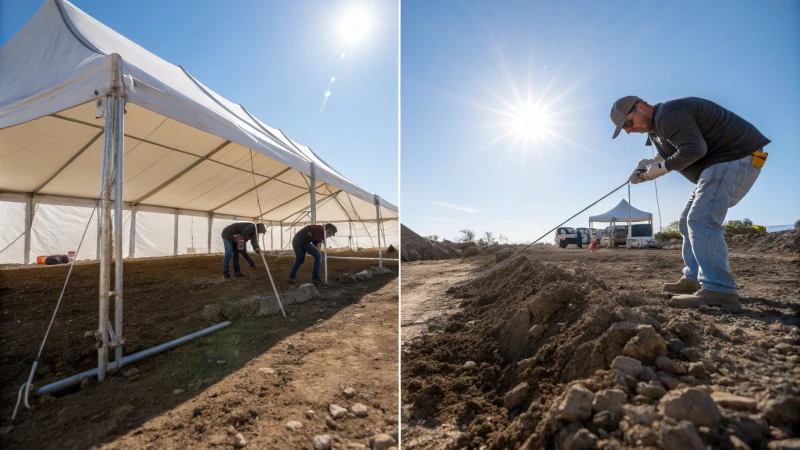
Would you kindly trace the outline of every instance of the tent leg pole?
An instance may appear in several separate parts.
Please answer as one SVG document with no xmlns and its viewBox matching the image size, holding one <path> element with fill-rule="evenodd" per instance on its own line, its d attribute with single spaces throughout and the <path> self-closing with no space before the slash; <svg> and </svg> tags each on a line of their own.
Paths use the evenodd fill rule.
<svg viewBox="0 0 800 450">
<path fill-rule="evenodd" d="M 122 366 L 123 352 L 123 253 L 122 247 L 123 243 L 123 228 L 122 223 L 123 219 L 124 157 L 124 112 L 125 102 L 124 98 L 117 98 L 115 119 L 116 131 L 114 135 L 114 149 L 115 153 L 114 162 L 114 219 L 115 226 L 114 230 L 115 250 L 115 282 L 114 289 L 116 294 L 115 299 L 115 359 L 118 363 L 118 368 Z"/>
<path fill-rule="evenodd" d="M 380 227 L 381 222 L 380 211 L 380 204 L 378 195 L 376 194 L 374 198 L 376 209 L 376 219 L 378 239 L 379 263 L 379 267 L 383 267 L 382 260 L 381 236 Z"/>
<path fill-rule="evenodd" d="M 31 248 L 31 243 L 32 225 L 34 205 L 33 199 L 34 199 L 33 194 L 29 194 L 26 199 L 25 218 L 24 254 L 24 264 L 26 265 L 30 264 Z"/>
<path fill-rule="evenodd" d="M 327 285 L 328 281 L 328 277 L 327 250 L 327 229 L 323 228 L 324 238 L 323 244 L 324 248 L 324 268 L 325 276 L 324 280 Z"/>
<path fill-rule="evenodd" d="M 314 225 L 316 224 L 316 175 L 315 164 L 312 163 L 311 166 L 310 193 L 310 202 L 311 224 Z"/>
<path fill-rule="evenodd" d="M 208 222 L 207 243 L 207 253 L 210 254 L 212 253 L 211 249 L 212 233 L 213 217 L 213 213 L 209 213 L 208 216 Z"/>
<path fill-rule="evenodd" d="M 103 175 L 101 201 L 98 219 L 100 228 L 99 239 L 99 258 L 100 262 L 99 293 L 99 318 L 98 331 L 101 337 L 101 341 L 98 350 L 98 369 L 97 376 L 99 381 L 105 381 L 108 366 L 109 322 L 109 298 L 111 294 L 110 288 L 111 238 L 111 197 L 114 186 L 113 174 L 114 170 L 115 146 L 117 142 L 116 135 L 122 130 L 118 129 L 119 124 L 116 119 L 118 98 L 110 95 L 106 97 L 104 149 L 104 154 L 102 166 Z"/>
<path fill-rule="evenodd" d="M 280 250 L 282 251 L 284 247 L 283 238 L 284 231 L 283 230 L 283 225 L 282 221 L 279 223 L 280 227 L 280 242 L 281 248 Z"/>
<path fill-rule="evenodd" d="M 174 214 L 174 246 L 173 255 L 176 256 L 178 255 L 178 235 L 179 219 L 179 215 L 177 209 Z"/>
<path fill-rule="evenodd" d="M 129 258 L 135 257 L 136 237 L 136 207 L 132 205 L 131 210 L 131 224 L 129 244 Z"/>
</svg>

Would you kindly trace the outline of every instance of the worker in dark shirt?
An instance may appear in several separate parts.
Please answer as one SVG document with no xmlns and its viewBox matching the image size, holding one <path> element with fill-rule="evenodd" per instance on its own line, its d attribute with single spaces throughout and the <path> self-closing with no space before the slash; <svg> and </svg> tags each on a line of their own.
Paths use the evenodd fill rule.
<svg viewBox="0 0 800 450">
<path fill-rule="evenodd" d="M 233 257 L 234 278 L 244 278 L 248 277 L 240 272 L 239 255 L 241 254 L 244 258 L 255 271 L 257 264 L 247 255 L 246 248 L 246 242 L 250 241 L 251 245 L 256 253 L 260 253 L 260 248 L 258 242 L 258 234 L 267 232 L 264 224 L 260 223 L 256 224 L 252 222 L 236 222 L 224 228 L 221 235 L 222 235 L 225 251 L 223 261 L 223 273 L 224 279 L 231 279 L 228 267 L 231 257 Z"/>
<path fill-rule="evenodd" d="M 326 232 L 328 237 L 334 236 L 337 231 L 336 227 L 329 223 L 324 225 L 309 225 L 303 228 L 294 235 L 292 242 L 292 246 L 296 256 L 296 259 L 288 277 L 289 283 L 293 284 L 298 271 L 304 261 L 306 252 L 310 254 L 314 257 L 314 264 L 312 272 L 312 282 L 321 282 L 320 273 L 321 254 L 317 247 L 320 244 L 324 241 Z"/>
<path fill-rule="evenodd" d="M 762 148 L 771 142 L 756 127 L 732 112 L 711 101 L 694 97 L 682 98 L 652 105 L 635 96 L 626 96 L 614 103 L 610 116 L 616 127 L 612 140 L 622 131 L 648 134 L 647 145 L 654 145 L 659 155 L 654 159 L 641 161 L 629 179 L 633 183 L 653 180 L 671 171 L 677 171 L 697 186 L 680 215 L 679 230 L 683 238 L 682 254 L 685 265 L 682 278 L 676 283 L 664 284 L 664 290 L 679 295 L 671 299 L 672 306 L 699 307 L 705 305 L 721 306 L 724 311 L 738 312 L 741 308 L 735 282 L 731 274 L 723 225 L 728 209 L 739 203 L 755 183 L 767 158 Z"/>
</svg>

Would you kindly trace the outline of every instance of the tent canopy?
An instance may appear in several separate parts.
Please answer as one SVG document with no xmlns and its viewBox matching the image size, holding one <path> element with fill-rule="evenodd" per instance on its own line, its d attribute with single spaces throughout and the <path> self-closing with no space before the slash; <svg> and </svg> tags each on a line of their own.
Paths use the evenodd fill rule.
<svg viewBox="0 0 800 450">
<path fill-rule="evenodd" d="M 15 196 L 41 195 L 41 202 L 75 200 L 93 201 L 99 197 L 104 137 L 103 103 L 108 93 L 121 90 L 126 102 L 124 121 L 124 206 L 129 207 L 155 207 L 275 221 L 304 221 L 311 202 L 311 176 L 316 179 L 316 218 L 320 221 L 351 221 L 374 220 L 379 216 L 374 203 L 379 202 L 381 218 L 390 220 L 398 218 L 398 208 L 355 184 L 325 162 L 308 147 L 296 143 L 277 128 L 268 127 L 240 105 L 223 98 L 191 76 L 185 68 L 167 62 L 100 23 L 65 0 L 47 0 L 29 23 L 0 49 L 0 195 L 3 200 L 11 200 Z"/>
<path fill-rule="evenodd" d="M 622 199 L 619 204 L 610 210 L 600 215 L 592 216 L 589 218 L 590 222 L 627 222 L 630 214 L 630 222 L 637 222 L 652 221 L 652 213 L 642 211 L 632 206 L 624 199 Z"/>
</svg>

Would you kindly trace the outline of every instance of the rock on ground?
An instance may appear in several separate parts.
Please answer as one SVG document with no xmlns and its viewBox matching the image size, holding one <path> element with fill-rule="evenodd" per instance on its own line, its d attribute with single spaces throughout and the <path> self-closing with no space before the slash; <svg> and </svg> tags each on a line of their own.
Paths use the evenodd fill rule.
<svg viewBox="0 0 800 450">
<path fill-rule="evenodd" d="M 331 449 L 332 444 L 332 440 L 331 436 L 327 435 L 318 435 L 313 438 L 313 446 L 315 450 L 327 450 Z"/>
<path fill-rule="evenodd" d="M 557 411 L 557 418 L 570 421 L 584 421 L 588 419 L 592 416 L 592 403 L 595 395 L 589 390 L 581 386 L 573 386 L 567 392 Z"/>
<path fill-rule="evenodd" d="M 721 417 L 720 411 L 717 405 L 711 397 L 705 390 L 698 388 L 684 388 L 676 390 L 670 392 L 663 397 L 659 406 L 660 412 L 665 416 L 670 417 L 676 420 L 686 420 L 691 422 L 698 426 L 716 427 L 720 422 Z"/>
<path fill-rule="evenodd" d="M 530 388 L 527 382 L 523 382 L 518 385 L 506 394 L 504 398 L 504 405 L 506 409 L 510 410 L 516 407 L 526 400 L 530 392 Z"/>
<path fill-rule="evenodd" d="M 668 426 L 662 430 L 661 448 L 664 450 L 705 450 L 705 446 L 695 426 L 690 422 L 686 421 L 682 421 L 676 426 Z"/>
</svg>

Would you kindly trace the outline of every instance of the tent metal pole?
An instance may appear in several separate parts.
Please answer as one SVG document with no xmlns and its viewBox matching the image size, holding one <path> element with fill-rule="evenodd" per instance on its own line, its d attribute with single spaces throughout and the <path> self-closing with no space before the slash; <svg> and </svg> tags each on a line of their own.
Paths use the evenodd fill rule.
<svg viewBox="0 0 800 450">
<path fill-rule="evenodd" d="M 352 221 L 348 221 L 349 232 L 348 239 L 348 243 L 349 251 L 353 252 L 353 245 L 352 226 Z"/>
<path fill-rule="evenodd" d="M 114 200 L 115 282 L 114 286 L 115 296 L 115 341 L 112 345 L 115 349 L 115 359 L 118 363 L 118 368 L 122 366 L 124 341 L 123 336 L 123 230 L 122 224 L 124 204 L 123 200 L 124 176 L 124 124 L 125 98 L 117 98 L 114 106 L 116 110 L 114 117 L 116 130 L 114 136 Z"/>
<path fill-rule="evenodd" d="M 116 119 L 118 98 L 110 94 L 106 96 L 105 120 L 104 155 L 102 165 L 103 175 L 100 213 L 98 217 L 100 230 L 99 236 L 99 267 L 100 271 L 99 282 L 99 317 L 98 330 L 101 340 L 98 346 L 98 369 L 97 376 L 99 381 L 104 381 L 106 376 L 108 367 L 109 321 L 109 297 L 113 295 L 110 289 L 111 239 L 111 197 L 114 186 L 113 174 L 114 170 L 115 146 L 117 142 L 115 135 L 119 132 L 118 127 L 119 123 Z M 119 64 L 117 58 L 114 63 Z"/>
<path fill-rule="evenodd" d="M 212 236 L 213 214 L 214 213 L 209 212 L 208 215 L 208 223 L 207 244 L 207 253 L 210 254 L 212 253 L 211 246 Z"/>
<path fill-rule="evenodd" d="M 378 238 L 379 262 L 379 267 L 383 267 L 382 251 L 381 244 L 381 238 L 380 225 L 381 221 L 380 214 L 380 205 L 379 196 L 375 193 L 374 199 L 376 210 L 376 219 Z"/>
<path fill-rule="evenodd" d="M 270 228 L 270 250 L 273 251 L 274 251 L 274 227 L 271 221 L 269 222 Z"/>
<path fill-rule="evenodd" d="M 314 163 L 311 163 L 311 170 L 310 187 L 309 185 L 310 193 L 310 201 L 311 223 L 312 225 L 316 224 L 316 167 Z"/>
<path fill-rule="evenodd" d="M 631 212 L 630 195 L 630 181 L 628 184 L 628 224 L 626 244 L 626 248 L 630 248 L 630 242 L 632 238 Z"/>
<path fill-rule="evenodd" d="M 24 264 L 26 265 L 30 264 L 31 246 L 32 223 L 33 219 L 34 203 L 34 198 L 33 194 L 28 194 L 26 199 L 25 218 L 24 252 Z"/>
<path fill-rule="evenodd" d="M 136 237 L 136 215 L 137 209 L 134 205 L 131 208 L 131 224 L 130 228 L 129 249 L 129 258 L 135 257 Z"/>
<path fill-rule="evenodd" d="M 283 240 L 284 231 L 283 230 L 283 222 L 281 222 L 279 223 L 280 227 L 280 237 L 281 251 L 282 251 L 284 247 Z"/>
<path fill-rule="evenodd" d="M 102 208 L 102 199 L 98 203 L 97 228 L 96 256 L 96 260 L 101 260 L 101 239 L 102 231 L 103 215 L 101 210 Z M 105 158 L 105 152 L 104 155 Z M 102 181 L 101 184 L 102 187 Z"/>
<path fill-rule="evenodd" d="M 174 215 L 174 237 L 173 235 L 174 243 L 174 250 L 173 255 L 176 256 L 178 255 L 178 238 L 179 216 L 178 211 L 176 208 Z"/>
</svg>

